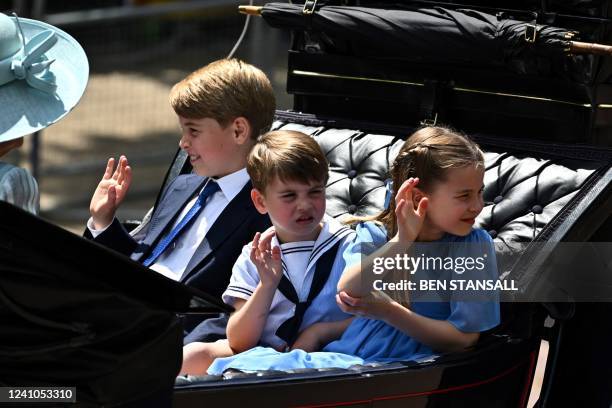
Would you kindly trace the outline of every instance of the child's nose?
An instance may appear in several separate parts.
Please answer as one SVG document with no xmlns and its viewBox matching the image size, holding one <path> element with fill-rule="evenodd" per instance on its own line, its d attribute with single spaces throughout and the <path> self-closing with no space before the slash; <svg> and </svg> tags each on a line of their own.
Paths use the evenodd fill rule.
<svg viewBox="0 0 612 408">
<path fill-rule="evenodd" d="M 186 149 L 188 145 L 187 140 L 184 133 L 182 133 L 179 142 L 179 147 L 184 150 Z"/>
<path fill-rule="evenodd" d="M 299 200 L 298 199 L 297 208 L 300 211 L 305 211 L 310 209 L 311 205 L 310 200 L 304 198 Z"/>
<path fill-rule="evenodd" d="M 482 210 L 484 206 L 484 202 L 483 197 L 479 195 L 480 196 L 477 196 L 475 200 L 473 200 L 470 207 L 470 211 L 472 211 L 476 213 L 480 213 Z"/>
</svg>

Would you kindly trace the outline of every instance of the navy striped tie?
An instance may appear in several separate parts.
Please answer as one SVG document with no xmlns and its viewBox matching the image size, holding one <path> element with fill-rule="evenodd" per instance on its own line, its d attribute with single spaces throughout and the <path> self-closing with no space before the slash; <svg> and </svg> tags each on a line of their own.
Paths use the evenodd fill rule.
<svg viewBox="0 0 612 408">
<path fill-rule="evenodd" d="M 157 245 L 149 257 L 143 261 L 143 265 L 148 267 L 153 264 L 160 255 L 166 250 L 169 245 L 175 241 L 182 231 L 186 230 L 186 228 L 196 217 L 202 210 L 206 203 L 207 198 L 219 190 L 219 185 L 211 179 L 205 187 L 194 204 L 188 212 L 172 230 L 172 231 L 163 238 Z"/>
</svg>

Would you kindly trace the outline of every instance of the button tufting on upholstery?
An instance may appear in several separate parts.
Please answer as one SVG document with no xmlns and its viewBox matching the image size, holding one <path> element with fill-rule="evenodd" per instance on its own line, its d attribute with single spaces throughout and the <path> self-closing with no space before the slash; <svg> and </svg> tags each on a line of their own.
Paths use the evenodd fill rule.
<svg viewBox="0 0 612 408">
<path fill-rule="evenodd" d="M 486 193 L 487 204 L 500 204 L 486 206 L 479 218 L 478 226 L 489 232 L 498 242 L 527 242 L 533 240 L 534 224 L 541 230 L 570 200 L 574 199 L 587 178 L 600 166 L 606 166 L 607 162 L 595 162 L 585 167 L 585 162 L 577 159 L 562 160 L 542 169 L 548 161 L 537 157 L 531 157 L 532 153 L 527 152 L 513 154 L 505 153 L 503 147 L 493 145 L 485 153 L 485 161 L 491 165 L 486 169 L 485 192 L 493 192 L 491 196 Z M 388 166 L 392 163 L 404 142 L 401 138 L 382 134 L 366 134 L 350 129 L 326 128 L 289 123 L 284 125 L 288 130 L 299 130 L 308 134 L 317 133 L 317 141 L 322 147 L 330 164 L 330 182 L 326 189 L 328 215 L 342 217 L 358 214 L 375 215 L 384 208 L 385 190 L 381 185 L 388 176 Z M 533 214 L 538 218 L 534 223 Z"/>
</svg>

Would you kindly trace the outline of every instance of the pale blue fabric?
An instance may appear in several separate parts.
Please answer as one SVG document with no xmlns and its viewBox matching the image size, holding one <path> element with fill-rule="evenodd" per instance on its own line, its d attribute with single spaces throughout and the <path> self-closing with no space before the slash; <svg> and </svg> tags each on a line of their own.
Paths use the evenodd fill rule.
<svg viewBox="0 0 612 408">
<path fill-rule="evenodd" d="M 5 201 L 32 213 L 37 215 L 39 206 L 39 195 L 37 183 L 27 170 L 17 167 L 7 163 L 0 162 L 0 201 Z"/>
<path fill-rule="evenodd" d="M 18 36 L 23 40 L 23 44 L 18 51 L 11 55 L 5 55 L 12 50 L 13 43 L 12 39 L 9 39 L 10 47 L 6 49 L 0 45 L 0 85 L 2 85 L 17 80 L 25 80 L 29 86 L 44 92 L 52 94 L 56 91 L 55 77 L 50 74 L 49 67 L 54 61 L 46 58 L 45 53 L 57 43 L 57 38 L 53 30 L 45 30 L 33 36 L 26 42 L 24 38 L 24 34 L 19 30 Z M 0 24 L 14 24 L 7 18 L 0 15 Z M 14 34 L 8 30 L 2 30 L 2 33 Z M 20 28 L 19 19 L 15 19 L 18 28 Z M 0 44 L 5 40 L 0 34 Z"/>
<path fill-rule="evenodd" d="M 219 375 L 230 368 L 248 371 L 275 369 L 284 370 L 298 368 L 325 368 L 330 367 L 347 368 L 352 365 L 373 362 L 386 362 L 402 360 L 413 360 L 433 355 L 434 351 L 393 327 L 381 321 L 358 317 L 349 326 L 340 339 L 327 345 L 322 352 L 308 353 L 298 350 L 287 353 L 280 353 L 272 349 L 259 347 L 234 356 L 215 360 L 208 370 L 209 374 Z M 499 303 L 495 301 L 481 302 L 449 301 L 451 302 L 413 302 L 410 307 L 414 312 L 427 317 L 448 321 L 460 330 L 466 332 L 481 332 L 499 325 Z M 376 247 L 382 246 L 387 236 L 378 224 L 367 222 L 357 226 L 357 238 L 351 247 L 347 248 L 347 258 L 356 261 L 360 251 L 365 249 L 369 254 Z M 492 240 L 484 230 L 474 230 L 466 237 L 446 235 L 441 241 L 460 245 L 448 245 L 457 252 L 462 249 L 462 243 L 486 243 L 489 249 L 489 253 L 486 270 L 491 279 L 497 279 L 497 271 Z M 449 256 L 465 256 L 466 254 L 459 252 Z"/>
<path fill-rule="evenodd" d="M 346 248 L 343 254 L 344 261 L 347 267 L 360 262 L 387 242 L 387 235 L 384 227 L 380 224 L 373 222 L 358 223 L 355 229 L 356 234 L 352 241 Z"/>
<path fill-rule="evenodd" d="M 88 80 L 89 70 L 87 58 L 82 48 L 75 39 L 61 30 L 43 22 L 19 17 L 19 28 L 16 18 L 0 14 L 0 142 L 11 140 L 33 133 L 46 127 L 62 118 L 77 104 L 84 92 Z"/>
<path fill-rule="evenodd" d="M 245 352 L 232 357 L 223 358 L 219 358 L 215 360 L 208 370 L 208 374 L 220 375 L 227 369 L 237 369 L 243 371 L 270 370 L 287 370 L 299 368 L 349 367 L 356 364 L 363 364 L 364 360 L 356 356 L 341 353 L 319 352 L 313 352 L 309 353 L 298 349 L 287 352 L 279 352 L 272 348 L 259 346 Z"/>
</svg>

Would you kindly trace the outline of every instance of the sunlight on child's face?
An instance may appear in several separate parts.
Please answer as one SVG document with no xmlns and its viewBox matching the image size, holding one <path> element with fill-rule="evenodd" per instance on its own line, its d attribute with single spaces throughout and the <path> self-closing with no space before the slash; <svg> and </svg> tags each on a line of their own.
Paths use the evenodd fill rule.
<svg viewBox="0 0 612 408">
<path fill-rule="evenodd" d="M 483 208 L 483 199 L 482 195 L 484 172 L 482 167 L 469 166 L 464 168 L 452 169 L 448 170 L 448 179 L 444 182 L 436 184 L 432 193 L 426 195 L 429 199 L 425 222 L 419 238 L 421 240 L 433 240 L 441 238 L 445 232 L 460 236 L 464 236 L 470 233 L 476 218 Z"/>
<path fill-rule="evenodd" d="M 210 177 L 215 176 L 222 177 L 240 169 L 243 165 L 241 160 L 237 160 L 237 151 L 235 145 L 232 141 L 233 132 L 230 126 L 223 127 L 215 120 L 210 118 L 198 119 L 189 119 L 179 116 L 179 122 L 182 135 L 178 146 L 187 153 L 191 164 L 196 174 Z"/>
<path fill-rule="evenodd" d="M 306 183 L 295 181 L 282 181 L 276 176 L 273 181 L 266 187 L 262 200 L 273 224 L 278 238 L 283 242 L 290 242 L 316 240 L 321 228 L 320 224 L 325 212 L 325 185 L 321 182 L 314 182 Z"/>
</svg>

